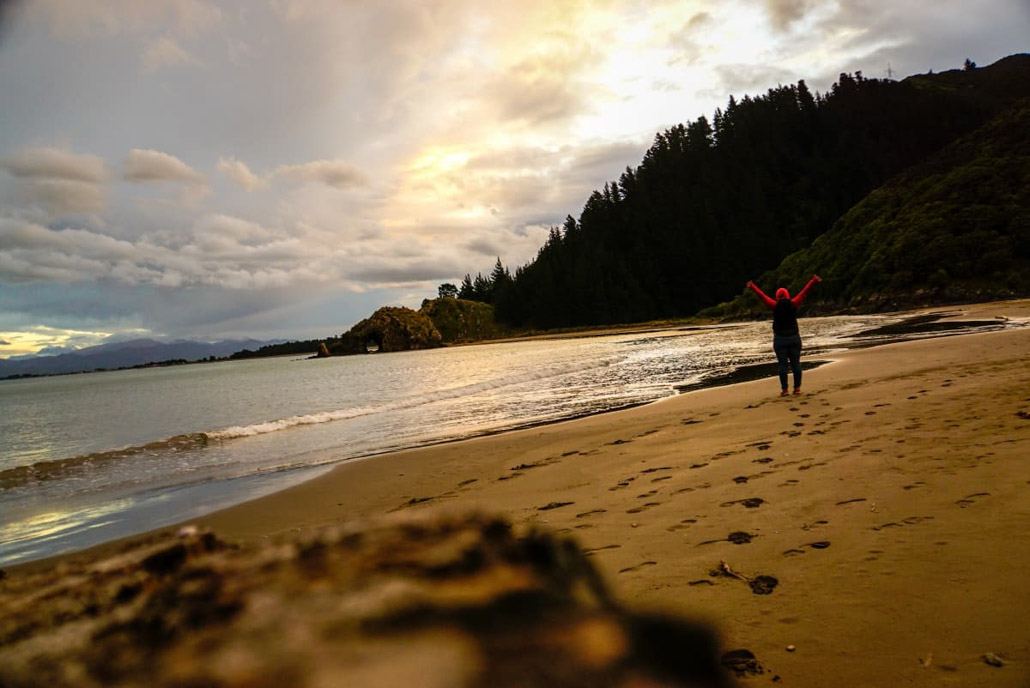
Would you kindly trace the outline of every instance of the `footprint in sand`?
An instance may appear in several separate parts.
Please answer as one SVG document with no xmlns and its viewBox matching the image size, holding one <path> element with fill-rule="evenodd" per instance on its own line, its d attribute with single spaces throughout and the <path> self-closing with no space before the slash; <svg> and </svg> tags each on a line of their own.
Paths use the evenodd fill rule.
<svg viewBox="0 0 1030 688">
<path fill-rule="evenodd" d="M 735 545 L 747 544 L 751 542 L 754 536 L 751 534 L 744 531 L 734 531 L 729 534 L 726 539 L 730 542 Z"/>
<path fill-rule="evenodd" d="M 697 523 L 697 519 L 684 519 L 679 523 L 669 527 L 667 529 L 668 532 L 674 532 L 688 528 L 691 525 Z"/>
<path fill-rule="evenodd" d="M 630 486 L 630 483 L 636 479 L 636 477 L 631 477 L 618 482 L 616 486 L 609 488 L 609 491 L 613 491 L 617 490 L 624 489 Z"/>
<path fill-rule="evenodd" d="M 638 499 L 644 499 L 652 496 L 656 494 L 657 494 L 658 490 L 650 490 L 652 491 L 638 495 L 637 496 Z"/>
<path fill-rule="evenodd" d="M 659 505 L 662 504 L 657 502 L 649 502 L 637 507 L 633 508 L 626 511 L 627 514 L 636 514 Z"/>
<path fill-rule="evenodd" d="M 839 506 L 844 505 L 855 503 L 863 502 L 867 501 L 867 498 L 854 498 L 835 503 Z"/>
<path fill-rule="evenodd" d="M 975 493 L 967 496 L 955 502 L 958 505 L 963 508 L 967 507 L 975 503 L 977 499 L 981 497 L 990 496 L 990 493 L 986 492 L 982 492 L 980 493 Z"/>
<path fill-rule="evenodd" d="M 811 463 L 802 465 L 797 467 L 797 471 L 803 471 L 808 470 L 816 466 L 825 465 L 825 462 L 818 463 Z"/>
<path fill-rule="evenodd" d="M 664 466 L 662 467 L 649 468 L 642 471 L 641 474 L 647 474 L 656 472 L 661 471 L 665 471 L 672 470 L 672 467 L 668 466 Z"/>
<path fill-rule="evenodd" d="M 733 482 L 735 483 L 742 484 L 747 483 L 749 479 L 747 476 L 737 476 L 733 478 Z"/>
<path fill-rule="evenodd" d="M 753 463 L 764 464 L 771 463 L 774 459 L 771 457 L 764 457 L 756 459 L 752 461 Z"/>
<path fill-rule="evenodd" d="M 735 545 L 747 544 L 751 542 L 754 536 L 755 535 L 742 531 L 735 531 L 730 533 L 727 537 L 713 540 L 709 540 L 698 543 L 699 546 L 723 542 L 729 542 Z"/>
<path fill-rule="evenodd" d="M 552 502 L 540 507 L 537 507 L 536 511 L 547 511 L 560 508 L 574 504 L 575 503 L 570 501 L 568 502 Z"/>
<path fill-rule="evenodd" d="M 756 508 L 765 503 L 765 499 L 754 497 L 750 498 L 730 501 L 720 504 L 721 507 L 728 507 L 737 504 L 741 504 L 746 508 Z"/>
<path fill-rule="evenodd" d="M 562 458 L 567 457 L 575 455 L 581 453 L 577 450 L 571 450 L 573 451 L 568 451 L 561 454 Z"/>
<path fill-rule="evenodd" d="M 642 568 L 650 566 L 657 565 L 657 562 L 653 561 L 646 561 L 636 565 L 625 568 L 618 571 L 619 574 L 635 571 Z"/>
<path fill-rule="evenodd" d="M 431 501 L 435 499 L 435 497 L 411 497 L 407 502 L 402 505 L 402 507 L 406 506 L 410 506 Z"/>
<path fill-rule="evenodd" d="M 777 486 L 781 487 L 790 486 L 794 486 L 798 485 L 800 481 L 796 479 L 789 479 L 784 482 L 785 483 L 781 483 Z"/>
<path fill-rule="evenodd" d="M 915 483 L 903 486 L 903 490 L 910 490 L 915 489 L 926 484 L 922 481 L 917 481 Z"/>
<path fill-rule="evenodd" d="M 671 479 L 673 477 L 671 476 L 664 476 L 660 477 L 654 478 L 650 482 L 655 483 Z"/>
<path fill-rule="evenodd" d="M 458 487 L 463 487 L 471 484 L 477 482 L 478 479 L 467 479 L 469 480 L 465 480 L 458 483 Z"/>
<path fill-rule="evenodd" d="M 631 441 L 633 440 L 618 439 L 606 444 L 606 446 L 613 446 L 625 444 L 633 442 Z"/>
<path fill-rule="evenodd" d="M 607 509 L 595 509 L 590 511 L 584 512 L 576 515 L 576 518 L 583 518 L 603 513 L 606 513 Z"/>
<path fill-rule="evenodd" d="M 615 544 L 612 544 L 604 546 L 582 550 L 586 556 L 591 556 L 596 553 L 609 550 L 621 548 L 621 545 Z"/>
</svg>

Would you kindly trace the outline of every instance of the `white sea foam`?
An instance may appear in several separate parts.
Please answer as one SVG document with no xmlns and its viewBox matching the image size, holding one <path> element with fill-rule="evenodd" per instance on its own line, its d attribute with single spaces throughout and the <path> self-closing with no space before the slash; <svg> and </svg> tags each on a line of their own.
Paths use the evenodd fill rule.
<svg viewBox="0 0 1030 688">
<path fill-rule="evenodd" d="M 235 426 L 205 433 L 210 440 L 223 440 L 267 434 L 299 426 L 320 424 L 359 417 L 374 412 L 375 408 L 369 407 L 346 409 L 294 416 L 286 418 L 261 422 L 244 426 Z"/>
</svg>

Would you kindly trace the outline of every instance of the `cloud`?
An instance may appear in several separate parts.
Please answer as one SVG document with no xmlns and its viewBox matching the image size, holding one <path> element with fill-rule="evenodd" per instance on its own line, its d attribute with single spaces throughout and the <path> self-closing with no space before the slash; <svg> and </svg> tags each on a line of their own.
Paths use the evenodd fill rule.
<svg viewBox="0 0 1030 688">
<path fill-rule="evenodd" d="M 319 160 L 297 165 L 287 165 L 278 167 L 275 172 L 276 176 L 291 177 L 305 181 L 321 183 L 339 190 L 343 190 L 365 186 L 369 185 L 369 180 L 363 172 L 354 166 L 341 160 Z"/>
<path fill-rule="evenodd" d="M 77 154 L 62 149 L 45 147 L 23 149 L 12 155 L 0 160 L 0 167 L 15 179 L 14 193 L 21 203 L 41 208 L 51 217 L 75 213 L 101 213 L 105 207 L 105 197 L 104 186 L 109 174 L 101 157 L 88 154 Z"/>
<path fill-rule="evenodd" d="M 209 214 L 199 219 L 192 228 L 192 235 L 197 237 L 217 235 L 231 238 L 233 241 L 248 245 L 258 245 L 272 240 L 280 236 L 271 230 L 260 225 L 240 218 L 224 214 Z"/>
<path fill-rule="evenodd" d="M 176 42 L 166 36 L 162 36 L 148 45 L 142 56 L 142 71 L 149 73 L 165 67 L 190 64 L 197 64 L 196 60 Z"/>
<path fill-rule="evenodd" d="M 135 183 L 179 183 L 191 185 L 206 185 L 206 178 L 175 156 L 154 150 L 144 149 L 132 149 L 125 159 L 124 166 L 124 180 Z"/>
<path fill-rule="evenodd" d="M 11 346 L 11 342 L 1 339 L 0 340 L 0 346 Z"/>
<path fill-rule="evenodd" d="M 484 95 L 494 104 L 501 119 L 520 121 L 529 125 L 538 125 L 568 119 L 589 108 L 593 89 L 581 78 L 593 62 L 601 58 L 587 41 L 569 33 L 548 36 L 548 41 L 540 44 L 544 47 L 511 65 L 501 76 L 485 87 Z"/>
<path fill-rule="evenodd" d="M 194 35 L 209 30 L 222 20 L 221 9 L 204 0 L 76 0 L 35 0 L 27 4 L 31 14 L 44 22 L 57 38 L 80 39 L 123 34 L 132 34 L 152 30 L 165 30 L 172 29 L 184 35 Z"/>
<path fill-rule="evenodd" d="M 765 6 L 773 27 L 780 32 L 789 28 L 792 24 L 805 16 L 807 12 L 811 10 L 815 4 L 815 0 L 765 0 Z"/>
<path fill-rule="evenodd" d="M 227 214 L 207 214 L 185 231 L 146 234 L 133 240 L 79 227 L 56 229 L 10 218 L 0 218 L 0 282 L 17 285 L 37 282 L 111 284 L 176 288 L 201 286 L 247 291 L 339 282 L 361 264 L 366 254 L 348 245 L 340 245 L 334 232 L 305 226 L 294 227 L 291 232 L 275 230 Z M 405 246 L 382 243 L 382 256 L 404 254 Z"/>
<path fill-rule="evenodd" d="M 60 149 L 43 147 L 45 148 L 26 148 L 13 155 L 0 160 L 0 166 L 13 176 L 25 179 L 52 179 L 99 184 L 105 181 L 107 173 L 103 160 L 98 156 L 86 154 L 76 154 Z"/>
<path fill-rule="evenodd" d="M 251 191 L 268 186 L 268 182 L 254 174 L 245 163 L 233 157 L 226 158 L 221 156 L 218 163 L 218 170 L 222 173 L 239 188 L 245 191 Z"/>
<path fill-rule="evenodd" d="M 352 279 L 362 282 L 374 284 L 380 287 L 446 279 L 466 269 L 464 265 L 453 258 L 442 262 L 435 258 L 419 258 L 399 261 L 394 256 L 388 256 L 382 259 L 364 261 L 353 269 L 348 276 Z"/>
<path fill-rule="evenodd" d="M 721 84 L 720 89 L 724 92 L 738 95 L 744 93 L 753 93 L 757 90 L 763 91 L 777 84 L 794 83 L 798 77 L 795 73 L 787 69 L 773 65 L 739 64 L 726 64 L 715 67 L 714 71 L 719 78 Z"/>
</svg>

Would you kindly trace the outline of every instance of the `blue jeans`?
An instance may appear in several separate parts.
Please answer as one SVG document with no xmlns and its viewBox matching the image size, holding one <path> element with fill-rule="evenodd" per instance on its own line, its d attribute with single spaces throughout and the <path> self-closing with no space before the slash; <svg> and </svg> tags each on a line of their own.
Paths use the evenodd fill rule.
<svg viewBox="0 0 1030 688">
<path fill-rule="evenodd" d="M 802 380 L 802 371 L 800 363 L 800 358 L 802 347 L 802 343 L 799 333 L 790 335 L 774 335 L 773 348 L 778 360 L 778 372 L 782 389 L 786 390 L 788 386 L 788 362 L 793 373 L 794 383 L 794 388 L 800 388 Z"/>
</svg>

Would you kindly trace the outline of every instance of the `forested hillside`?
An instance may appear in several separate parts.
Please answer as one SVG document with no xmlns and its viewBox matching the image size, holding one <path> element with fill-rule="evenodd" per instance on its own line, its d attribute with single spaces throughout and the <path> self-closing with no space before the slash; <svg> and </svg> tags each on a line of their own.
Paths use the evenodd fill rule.
<svg viewBox="0 0 1030 688">
<path fill-rule="evenodd" d="M 825 279 L 818 289 L 821 310 L 867 310 L 1008 297 L 1030 293 L 1030 101 L 1025 100 L 870 194 L 808 248 L 787 257 L 779 267 L 761 276 L 758 283 L 768 289 L 780 284 L 797 289 L 815 271 Z M 713 315 L 743 315 L 755 310 L 755 300 L 747 295 L 709 312 Z"/>
<path fill-rule="evenodd" d="M 591 195 L 577 220 L 570 216 L 562 227 L 554 228 L 535 260 L 513 272 L 497 268 L 489 277 L 466 278 L 460 296 L 494 303 L 497 319 L 510 326 L 543 328 L 639 321 L 689 315 L 705 307 L 733 298 L 747 279 L 776 267 L 785 257 L 807 247 L 873 190 L 971 132 L 1030 93 L 1030 55 L 1015 55 L 988 66 L 913 77 L 897 82 L 844 74 L 827 94 L 812 94 L 803 82 L 770 90 L 764 96 L 729 101 L 726 109 L 658 134 L 640 165 Z M 826 291 L 847 301 L 855 296 L 834 283 Z M 866 227 L 856 219 L 846 231 L 864 233 Z M 986 164 L 993 153 L 985 152 L 980 164 Z M 958 179 L 956 189 L 974 181 Z M 897 267 L 883 263 L 881 269 L 892 272 Z"/>
</svg>

